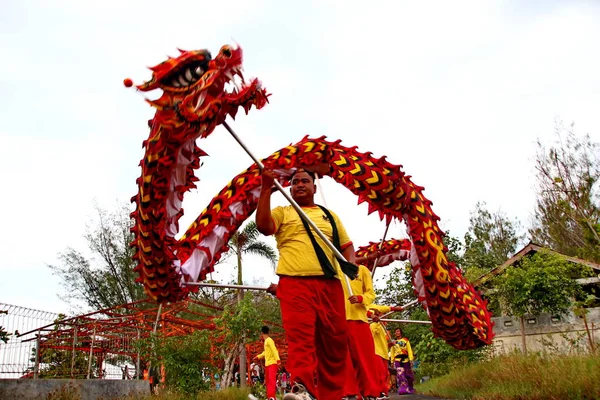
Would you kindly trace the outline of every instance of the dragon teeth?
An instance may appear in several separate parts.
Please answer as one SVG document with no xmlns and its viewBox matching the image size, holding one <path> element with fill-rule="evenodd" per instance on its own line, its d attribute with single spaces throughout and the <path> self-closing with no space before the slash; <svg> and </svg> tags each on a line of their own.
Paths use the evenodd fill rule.
<svg viewBox="0 0 600 400">
<path fill-rule="evenodd" d="M 186 81 L 185 77 L 183 75 L 179 75 L 178 79 L 180 84 L 183 86 L 187 86 L 189 83 L 190 82 Z"/>
<path fill-rule="evenodd" d="M 233 84 L 237 90 L 238 91 L 240 91 L 240 83 L 237 82 L 237 80 L 241 79 L 238 76 L 234 76 L 233 80 L 232 81 Z"/>
<path fill-rule="evenodd" d="M 197 103 L 195 108 L 196 112 L 202 105 L 203 104 L 206 97 L 206 92 L 202 91 L 204 92 L 201 92 L 198 98 Z"/>
</svg>

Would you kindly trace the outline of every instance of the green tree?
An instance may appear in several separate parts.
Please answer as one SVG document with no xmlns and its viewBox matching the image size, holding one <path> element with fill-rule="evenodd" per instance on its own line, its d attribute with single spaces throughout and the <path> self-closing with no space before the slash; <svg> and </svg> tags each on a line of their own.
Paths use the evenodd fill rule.
<svg viewBox="0 0 600 400">
<path fill-rule="evenodd" d="M 530 234 L 535 242 L 564 254 L 600 262 L 600 193 L 599 189 L 600 175 L 599 144 L 591 141 L 590 135 L 576 136 L 573 123 L 566 129 L 561 121 L 557 121 L 555 129 L 556 142 L 547 147 L 538 140 L 535 162 L 536 178 L 537 202 Z"/>
<path fill-rule="evenodd" d="M 414 300 L 415 296 L 412 283 L 412 271 L 409 263 L 400 263 L 399 265 L 393 266 L 388 275 L 384 278 L 377 279 L 376 281 L 384 280 L 384 284 L 382 288 L 375 288 L 378 304 L 384 304 L 394 306 L 406 304 Z"/>
<path fill-rule="evenodd" d="M 506 261 L 516 250 L 518 243 L 522 240 L 523 236 L 517 233 L 520 227 L 518 220 L 510 220 L 503 212 L 499 211 L 492 213 L 486 209 L 486 202 L 478 202 L 470 217 L 470 225 L 464 237 L 465 243 L 463 266 L 465 277 L 468 281 L 472 282 Z"/>
<path fill-rule="evenodd" d="M 6 331 L 4 327 L 0 326 L 0 341 L 4 342 L 6 344 L 10 339 L 10 334 Z M 8 311 L 6 310 L 0 310 L 0 314 L 8 314 Z"/>
<path fill-rule="evenodd" d="M 40 368 L 38 372 L 38 377 L 42 379 L 70 379 L 68 378 L 82 379 L 86 378 L 89 365 L 89 354 L 76 349 L 81 347 L 82 343 L 91 339 L 78 329 L 77 325 L 73 325 L 73 336 L 51 335 L 45 335 L 52 338 L 41 338 L 39 353 L 38 355 Z M 59 314 L 59 316 L 54 322 L 53 331 L 58 332 L 66 327 L 60 323 L 67 316 L 63 314 Z M 95 377 L 95 369 L 96 363 L 94 358 L 92 360 L 90 376 Z M 30 361 L 35 362 L 36 353 L 38 350 L 34 347 L 31 351 L 31 356 Z M 33 371 L 31 366 L 25 373 Z"/>
<path fill-rule="evenodd" d="M 160 332 L 146 339 L 141 340 L 138 344 L 140 352 L 144 359 L 150 362 L 153 368 L 164 366 L 166 372 L 165 377 L 165 384 L 172 390 L 190 396 L 196 396 L 198 392 L 206 391 L 211 388 L 212 377 L 216 371 L 211 353 L 212 339 L 210 331 L 196 331 L 189 335 L 184 336 L 166 337 L 162 336 Z"/>
<path fill-rule="evenodd" d="M 261 236 L 254 221 L 249 221 L 242 230 L 233 234 L 229 242 L 229 254 L 236 257 L 237 265 L 237 285 L 243 285 L 243 277 L 242 260 L 244 255 L 253 254 L 266 259 L 274 266 L 277 259 L 276 251 L 267 243 L 260 240 Z M 242 340 L 240 344 L 239 362 L 240 368 L 240 376 L 245 377 L 246 373 L 247 357 L 246 352 L 245 341 Z M 243 290 L 238 290 L 238 301 L 241 301 L 243 294 Z M 246 385 L 246 381 L 242 378 L 240 380 L 242 388 Z"/>
<path fill-rule="evenodd" d="M 262 316 L 256 306 L 254 293 L 247 293 L 241 301 L 226 307 L 220 317 L 214 320 L 216 327 L 214 334 L 215 339 L 214 341 L 221 356 L 224 361 L 224 370 L 222 376 L 221 387 L 228 387 L 232 380 L 235 362 L 244 346 L 245 340 L 256 340 L 259 335 L 259 330 L 263 323 Z M 244 381 L 244 376 L 241 372 L 241 363 L 240 365 L 240 382 Z"/>
<path fill-rule="evenodd" d="M 558 256 L 543 252 L 539 252 L 531 256 L 522 258 L 519 264 L 507 269 L 504 273 L 495 279 L 495 284 L 502 306 L 507 314 L 520 318 L 523 354 L 527 354 L 524 319 L 525 315 L 537 315 L 541 313 L 563 314 L 567 312 L 576 296 L 581 295 L 581 288 L 573 278 L 573 267 L 565 260 Z"/>
<path fill-rule="evenodd" d="M 112 307 L 146 298 L 143 286 L 135 281 L 137 274 L 133 271 L 135 263 L 132 259 L 134 249 L 129 246 L 133 239 L 133 234 L 130 230 L 133 225 L 133 221 L 129 216 L 128 206 L 123 205 L 118 207 L 115 211 L 109 212 L 95 204 L 96 218 L 86 225 L 86 232 L 84 236 L 88 244 L 92 257 L 88 258 L 74 248 L 69 248 L 59 255 L 60 265 L 49 265 L 55 274 L 61 278 L 65 293 L 61 298 L 73 306 L 75 301 L 82 302 L 92 309 L 97 310 Z"/>
<path fill-rule="evenodd" d="M 229 246 L 230 250 L 228 255 L 233 255 L 236 257 L 237 265 L 237 282 L 240 286 L 243 284 L 242 261 L 244 255 L 256 255 L 269 261 L 272 266 L 274 267 L 277 260 L 277 252 L 267 243 L 260 240 L 261 236 L 254 221 L 249 221 L 242 230 L 233 234 L 229 242 Z"/>
<path fill-rule="evenodd" d="M 419 366 L 416 370 L 417 377 L 428 376 L 432 377 L 447 374 L 454 366 L 465 362 L 483 358 L 489 351 L 488 347 L 484 347 L 473 350 L 465 351 L 457 350 L 440 339 L 433 336 L 430 326 L 417 324 L 389 322 L 388 330 L 392 335 L 396 328 L 401 328 L 406 337 L 410 340 L 416 358 L 419 362 Z M 406 304 L 415 298 L 412 282 L 412 270 L 409 262 L 394 266 L 388 275 L 383 289 L 376 289 L 378 297 L 377 302 L 381 304 L 399 305 Z M 460 270 L 464 265 L 463 246 L 458 238 L 447 234 L 444 238 L 444 243 L 448 249 L 447 256 L 449 261 L 454 263 Z M 428 320 L 427 312 L 420 306 L 415 306 L 403 311 L 401 315 L 402 319 L 419 320 Z"/>
<path fill-rule="evenodd" d="M 589 347 L 591 352 L 595 354 L 595 344 L 592 331 L 590 329 L 588 322 L 587 315 L 589 311 L 588 308 L 594 304 L 597 299 L 596 296 L 587 294 L 581 299 L 574 302 L 572 306 L 572 309 L 575 315 L 583 319 L 585 329 L 587 334 Z"/>
<path fill-rule="evenodd" d="M 410 262 L 400 262 L 385 268 L 391 268 L 389 274 L 384 278 L 377 279 L 374 281 L 379 282 L 383 280 L 383 284 L 381 288 L 375 288 L 378 304 L 395 305 L 401 305 L 409 303 L 415 299 L 415 295 L 413 287 L 413 272 Z M 448 248 L 447 255 L 448 260 L 456 265 L 459 269 L 464 263 L 462 254 L 463 250 L 462 244 L 458 238 L 447 233 L 443 239 L 446 246 Z M 409 317 L 416 308 L 409 308 L 403 313 Z"/>
</svg>

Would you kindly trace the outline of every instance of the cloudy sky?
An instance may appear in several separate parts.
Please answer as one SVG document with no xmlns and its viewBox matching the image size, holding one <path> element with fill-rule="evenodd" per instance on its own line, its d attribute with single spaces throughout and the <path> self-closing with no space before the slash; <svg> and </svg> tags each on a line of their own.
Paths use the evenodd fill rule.
<svg viewBox="0 0 600 400">
<path fill-rule="evenodd" d="M 600 51 L 600 3 L 593 1 L 376 1 L 319 1 L 285 2 L 276 0 L 206 1 L 103 0 L 98 2 L 71 0 L 4 0 L 0 6 L 0 44 L 3 56 L 0 66 L 0 159 L 2 226 L 0 233 L 0 302 L 57 312 L 67 308 L 56 296 L 62 289 L 46 264 L 56 263 L 57 254 L 69 246 L 85 252 L 84 230 L 93 214 L 93 200 L 109 210 L 135 195 L 142 141 L 148 136 L 147 122 L 154 112 L 134 90 L 124 88 L 121 81 L 130 76 L 137 84 L 151 77 L 147 68 L 184 49 L 206 48 L 216 53 L 222 44 L 240 43 L 245 52 L 245 74 L 259 77 L 272 94 L 271 103 L 262 110 L 238 118 L 233 127 L 260 158 L 307 135 L 338 139 L 402 165 L 415 183 L 423 186 L 444 229 L 461 238 L 468 227 L 469 214 L 477 201 L 486 201 L 491 211 L 501 210 L 527 227 L 535 198 L 532 160 L 537 139 L 551 144 L 557 117 L 598 140 L 600 129 Z M 210 154 L 199 171 L 199 189 L 186 196 L 181 227 L 186 227 L 224 185 L 252 162 L 221 127 L 198 145 Z M 359 205 L 349 191 L 326 178 L 322 181 L 325 203 L 340 215 L 357 246 L 380 239 L 385 225 Z M 247 281 L 277 281 L 268 264 L 251 258 L 247 260 Z M 214 278 L 229 280 L 232 270 L 224 265 Z M 402 237 L 403 223 L 395 223 L 388 237 Z"/>
</svg>

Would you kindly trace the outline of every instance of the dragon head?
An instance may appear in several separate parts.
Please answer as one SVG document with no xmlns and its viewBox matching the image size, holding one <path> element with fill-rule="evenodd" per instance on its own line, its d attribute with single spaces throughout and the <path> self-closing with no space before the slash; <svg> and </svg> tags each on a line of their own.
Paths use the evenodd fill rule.
<svg viewBox="0 0 600 400">
<path fill-rule="evenodd" d="M 151 121 L 149 138 L 143 142 L 144 154 L 140 164 L 142 174 L 136 181 L 139 191 L 132 199 L 137 208 L 131 215 L 135 222 L 132 232 L 136 235 L 131 245 L 136 249 L 134 258 L 138 263 L 134 270 L 140 274 L 138 281 L 144 283 L 145 289 L 152 298 L 160 301 L 183 297 L 187 289 L 180 285 L 180 275 L 178 243 L 175 237 L 179 228 L 178 222 L 183 213 L 182 202 L 185 193 L 196 187 L 195 183 L 199 180 L 193 172 L 201 166 L 200 158 L 207 154 L 195 144 L 197 139 L 207 137 L 229 115 L 235 118 L 238 108 L 243 107 L 247 114 L 253 104 L 258 110 L 267 103 L 268 95 L 256 78 L 246 83 L 242 74 L 242 49 L 224 45 L 214 59 L 208 50 L 180 51 L 179 57 L 171 58 L 152 68 L 152 79 L 135 87 L 143 93 L 160 88 L 162 95 L 156 100 L 145 100 L 157 109 Z M 125 87 L 133 86 L 131 79 L 124 79 Z"/>
<path fill-rule="evenodd" d="M 243 107 L 246 113 L 253 104 L 258 110 L 268 102 L 268 95 L 258 79 L 253 79 L 246 83 L 242 71 L 243 52 L 241 48 L 223 45 L 214 59 L 208 50 L 181 51 L 177 58 L 170 57 L 165 61 L 151 68 L 152 78 L 148 81 L 135 87 L 144 92 L 160 89 L 164 92 L 158 100 L 147 100 L 152 106 L 165 113 L 162 123 L 179 127 L 183 124 L 190 123 L 198 127 L 203 138 L 211 133 L 215 126 L 223 122 L 228 113 L 234 118 L 239 107 Z M 130 79 L 125 79 L 124 84 L 128 87 L 134 85 Z"/>
</svg>

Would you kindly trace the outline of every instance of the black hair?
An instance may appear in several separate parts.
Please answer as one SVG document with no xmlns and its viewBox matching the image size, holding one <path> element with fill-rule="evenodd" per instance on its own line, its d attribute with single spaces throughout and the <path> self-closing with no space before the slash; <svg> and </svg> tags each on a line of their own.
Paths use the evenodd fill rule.
<svg viewBox="0 0 600 400">
<path fill-rule="evenodd" d="M 312 178 L 313 182 L 314 182 L 316 178 L 316 174 L 314 172 L 306 170 L 302 168 L 299 168 L 294 171 L 289 180 L 291 182 L 292 182 L 295 175 L 303 172 L 307 174 Z"/>
<path fill-rule="evenodd" d="M 264 334 L 269 334 L 270 329 L 269 328 L 268 326 L 262 326 L 261 331 Z"/>
</svg>

